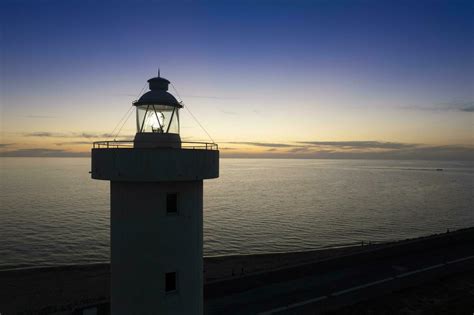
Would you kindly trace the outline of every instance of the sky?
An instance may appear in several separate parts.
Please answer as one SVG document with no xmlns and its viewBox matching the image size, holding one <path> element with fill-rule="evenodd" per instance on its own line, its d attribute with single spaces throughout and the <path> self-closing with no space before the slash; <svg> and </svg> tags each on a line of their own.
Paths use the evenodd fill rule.
<svg viewBox="0 0 474 315">
<path fill-rule="evenodd" d="M 137 1 L 122 2 L 72 1 L 5 1 L 0 3 L 1 42 L 0 111 L 0 156 L 88 156 L 93 140 L 132 139 L 136 131 L 133 112 L 122 127 L 121 119 L 130 113 L 132 101 L 138 98 L 148 79 L 157 75 L 157 70 L 175 86 L 169 91 L 185 103 L 185 107 L 181 112 L 181 137 L 187 141 L 216 141 L 223 157 L 305 158 L 354 158 L 474 160 L 474 1 L 195 1 L 191 2 Z M 199 124 L 211 135 L 211 140 Z"/>
</svg>

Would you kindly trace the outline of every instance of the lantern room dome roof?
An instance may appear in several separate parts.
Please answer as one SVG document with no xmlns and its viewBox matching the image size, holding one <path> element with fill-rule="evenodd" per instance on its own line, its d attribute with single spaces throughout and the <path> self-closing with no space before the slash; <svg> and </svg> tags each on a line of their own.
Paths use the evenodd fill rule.
<svg viewBox="0 0 474 315">
<path fill-rule="evenodd" d="M 134 107 L 135 106 L 146 105 L 165 105 L 182 108 L 182 106 L 176 99 L 175 97 L 166 91 L 156 91 L 152 90 L 142 95 L 137 101 L 133 102 Z"/>
<path fill-rule="evenodd" d="M 166 79 L 158 76 L 159 77 L 152 78 L 148 80 L 150 90 L 141 96 L 137 101 L 133 102 L 133 106 L 148 105 L 166 105 L 174 107 L 182 108 L 183 106 L 176 99 L 173 95 L 168 92 L 168 86 L 171 82 Z"/>
</svg>

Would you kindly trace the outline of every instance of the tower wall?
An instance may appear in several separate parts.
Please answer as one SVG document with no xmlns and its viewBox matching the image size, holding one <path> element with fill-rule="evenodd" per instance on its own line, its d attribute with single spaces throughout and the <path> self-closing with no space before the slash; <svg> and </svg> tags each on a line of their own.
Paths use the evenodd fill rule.
<svg viewBox="0 0 474 315">
<path fill-rule="evenodd" d="M 186 181 L 199 180 L 219 177 L 219 151 L 217 150 L 166 148 L 106 148 L 102 149 L 92 149 L 92 155 L 91 176 L 95 179 L 115 181 L 157 182 L 174 181 Z"/>
<path fill-rule="evenodd" d="M 111 299 L 112 315 L 128 314 L 202 314 L 203 304 L 203 197 L 203 180 L 194 181 L 148 182 L 135 182 L 111 181 Z M 169 272 L 177 272 L 177 291 L 165 293 L 165 274 Z M 167 214 L 167 193 L 177 193 L 177 214 Z"/>
</svg>

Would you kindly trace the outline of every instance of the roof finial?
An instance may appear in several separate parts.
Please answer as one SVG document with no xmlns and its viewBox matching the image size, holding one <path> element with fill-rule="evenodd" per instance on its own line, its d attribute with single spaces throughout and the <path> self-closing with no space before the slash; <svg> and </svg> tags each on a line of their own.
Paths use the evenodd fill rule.
<svg viewBox="0 0 474 315">
<path fill-rule="evenodd" d="M 158 77 L 160 77 L 160 68 L 158 68 Z"/>
</svg>

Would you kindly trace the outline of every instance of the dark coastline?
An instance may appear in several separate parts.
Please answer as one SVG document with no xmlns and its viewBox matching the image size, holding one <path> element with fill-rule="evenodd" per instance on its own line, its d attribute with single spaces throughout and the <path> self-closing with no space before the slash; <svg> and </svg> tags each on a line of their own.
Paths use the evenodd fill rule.
<svg viewBox="0 0 474 315">
<path fill-rule="evenodd" d="M 263 280 L 266 284 L 273 279 L 275 274 L 285 275 L 287 269 L 301 269 L 300 274 L 304 276 L 305 265 L 317 264 L 323 268 L 327 264 L 333 265 L 349 260 L 354 261 L 368 259 L 376 259 L 380 256 L 393 255 L 402 255 L 406 252 L 413 251 L 420 247 L 454 246 L 458 240 L 467 241 L 474 240 L 474 227 L 446 233 L 389 243 L 358 246 L 303 252 L 239 256 L 205 257 L 204 262 L 205 285 L 204 290 L 205 300 L 251 288 Z M 108 299 L 110 273 L 108 264 L 92 264 L 90 265 L 75 265 L 52 267 L 13 269 L 0 271 L 0 311 L 2 315 L 22 313 L 35 314 L 67 314 L 78 308 L 88 305 L 99 303 L 106 303 Z"/>
</svg>

